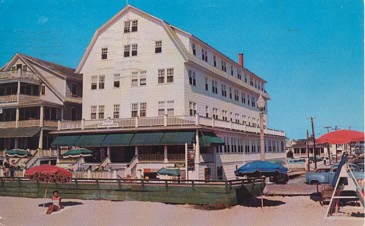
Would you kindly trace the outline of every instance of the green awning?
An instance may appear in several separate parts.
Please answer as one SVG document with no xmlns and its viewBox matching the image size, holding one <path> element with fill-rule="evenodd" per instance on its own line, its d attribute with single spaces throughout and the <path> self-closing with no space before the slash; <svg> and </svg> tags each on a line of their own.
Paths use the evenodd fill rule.
<svg viewBox="0 0 365 226">
<path fill-rule="evenodd" d="M 107 135 L 103 142 L 102 141 L 102 146 L 128 146 L 130 143 L 134 135 L 135 134 L 129 133 L 125 133 L 127 134 L 111 134 Z"/>
<path fill-rule="evenodd" d="M 0 129 L 0 138 L 10 138 L 27 137 L 32 137 L 38 134 L 40 130 L 40 128 L 38 127 L 30 127 L 28 128 L 12 128 Z"/>
<path fill-rule="evenodd" d="M 101 147 L 102 145 L 102 143 L 106 136 L 105 134 L 99 134 L 97 135 L 81 135 L 79 139 L 76 141 L 75 146 L 82 147 Z"/>
<path fill-rule="evenodd" d="M 68 146 L 75 146 L 76 141 L 81 137 L 78 135 L 71 135 L 69 136 L 59 136 L 52 142 L 51 147 Z"/>
<path fill-rule="evenodd" d="M 190 132 L 184 131 L 186 132 L 165 132 L 160 142 L 161 145 L 184 145 L 185 143 L 190 144 L 195 143 L 195 132 Z"/>
<path fill-rule="evenodd" d="M 164 133 L 160 132 L 156 132 L 158 133 L 136 133 L 130 143 L 130 145 L 140 146 L 141 145 L 159 145 L 162 137 L 163 137 Z"/>
<path fill-rule="evenodd" d="M 65 158 L 70 158 L 68 157 L 74 158 L 85 157 L 89 157 L 93 155 L 93 151 L 83 148 L 78 148 L 76 149 L 72 149 L 63 154 L 64 159 Z"/>
<path fill-rule="evenodd" d="M 208 147 L 212 145 L 223 145 L 225 144 L 223 140 L 214 133 L 212 132 L 201 132 L 199 135 L 199 142 L 200 146 L 204 147 Z"/>
<path fill-rule="evenodd" d="M 17 157 L 21 158 L 23 157 L 27 157 L 31 156 L 31 153 L 23 149 L 13 149 L 11 150 L 6 150 L 5 153 L 6 157 Z"/>
</svg>

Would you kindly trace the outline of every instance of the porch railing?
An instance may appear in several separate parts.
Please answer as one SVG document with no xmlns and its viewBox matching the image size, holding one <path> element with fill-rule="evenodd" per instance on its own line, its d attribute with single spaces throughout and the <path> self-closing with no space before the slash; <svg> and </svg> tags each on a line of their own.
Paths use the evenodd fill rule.
<svg viewBox="0 0 365 226">
<path fill-rule="evenodd" d="M 0 122 L 0 128 L 15 128 L 16 126 L 16 121 L 2 121 L 4 122 Z"/>
<path fill-rule="evenodd" d="M 18 121 L 18 127 L 35 127 L 40 126 L 40 120 L 38 119 L 35 119 L 31 120 L 22 120 Z"/>
<path fill-rule="evenodd" d="M 139 154 L 138 157 L 139 162 L 163 162 L 164 160 L 164 154 Z"/>
<path fill-rule="evenodd" d="M 43 126 L 50 127 L 58 127 L 58 122 L 56 121 L 48 120 L 44 120 L 43 122 Z"/>
<path fill-rule="evenodd" d="M 17 95 L 7 95 L 5 96 L 0 96 L 0 104 L 6 103 L 10 103 L 17 102 Z"/>
<path fill-rule="evenodd" d="M 234 122 L 203 117 L 198 115 L 192 116 L 166 116 L 152 117 L 133 118 L 113 119 L 85 120 L 77 121 L 59 121 L 58 126 L 58 130 L 71 130 L 75 129 L 82 130 L 86 129 L 115 128 L 133 128 L 146 127 L 169 126 L 203 126 L 215 128 L 222 128 L 239 131 L 249 132 L 259 134 L 261 129 L 259 127 L 247 125 L 243 123 Z M 265 128 L 265 134 L 281 136 L 285 136 L 285 133 L 282 131 Z"/>
</svg>

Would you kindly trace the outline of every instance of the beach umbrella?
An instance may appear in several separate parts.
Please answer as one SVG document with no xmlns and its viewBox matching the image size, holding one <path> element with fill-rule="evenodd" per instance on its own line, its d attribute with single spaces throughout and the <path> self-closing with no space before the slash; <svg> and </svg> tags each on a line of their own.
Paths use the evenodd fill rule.
<svg viewBox="0 0 365 226">
<path fill-rule="evenodd" d="M 161 175 L 174 176 L 180 176 L 180 169 L 176 168 L 161 168 L 161 169 L 157 171 L 157 174 Z"/>
<path fill-rule="evenodd" d="M 364 133 L 359 131 L 351 130 L 335 130 L 337 131 L 330 132 L 323 135 L 316 139 L 316 142 L 319 144 L 323 144 L 327 143 L 334 144 L 346 144 L 355 142 L 359 142 L 364 141 Z"/>
<path fill-rule="evenodd" d="M 7 150 L 5 151 L 5 155 L 8 157 L 15 158 L 13 157 L 23 158 L 31 156 L 31 153 L 23 149 L 10 149 L 12 150 Z"/>
<path fill-rule="evenodd" d="M 66 183 L 70 181 L 72 177 L 72 173 L 66 169 L 51 165 L 45 164 L 39 166 L 33 167 L 27 170 L 26 171 L 24 175 L 27 178 L 40 182 L 44 182 L 46 183 L 45 192 L 45 199 L 47 195 L 48 184 L 51 183 Z"/>
<path fill-rule="evenodd" d="M 85 148 L 79 148 L 75 149 L 71 149 L 65 153 L 63 155 L 64 158 L 70 158 L 68 157 L 74 158 L 85 157 L 89 157 L 93 155 L 93 151 L 89 150 Z"/>
<path fill-rule="evenodd" d="M 252 177 L 259 176 L 267 176 L 265 177 L 272 176 L 276 176 L 280 174 L 286 174 L 288 170 L 287 168 L 281 165 L 266 161 L 262 161 L 258 160 L 259 161 L 253 161 L 246 164 L 242 166 L 236 170 L 234 172 L 236 176 L 248 176 Z"/>
</svg>

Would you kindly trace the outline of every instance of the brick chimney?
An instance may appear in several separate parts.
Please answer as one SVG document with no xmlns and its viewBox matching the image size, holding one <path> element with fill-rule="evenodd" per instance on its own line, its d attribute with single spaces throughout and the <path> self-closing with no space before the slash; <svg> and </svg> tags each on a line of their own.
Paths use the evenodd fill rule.
<svg viewBox="0 0 365 226">
<path fill-rule="evenodd" d="M 244 54 L 243 53 L 239 53 L 238 56 L 238 62 L 241 67 L 244 67 Z"/>
</svg>

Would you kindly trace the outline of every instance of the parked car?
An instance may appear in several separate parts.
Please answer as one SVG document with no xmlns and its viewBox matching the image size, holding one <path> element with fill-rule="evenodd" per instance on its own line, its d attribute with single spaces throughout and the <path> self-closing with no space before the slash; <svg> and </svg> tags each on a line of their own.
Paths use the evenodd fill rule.
<svg viewBox="0 0 365 226">
<path fill-rule="evenodd" d="M 334 164 L 329 168 L 320 168 L 318 169 L 314 172 L 310 172 L 306 173 L 306 183 L 309 184 L 327 184 L 331 183 L 334 177 L 336 171 L 338 167 L 338 164 Z M 364 179 L 364 173 L 360 171 L 359 167 L 356 165 L 352 163 L 347 163 L 347 165 L 351 168 L 354 175 L 356 179 Z"/>
<path fill-rule="evenodd" d="M 323 158 L 318 156 L 316 158 L 316 162 L 324 161 L 323 160 Z M 315 161 L 314 157 L 309 157 L 309 161 L 311 162 L 315 162 Z"/>
</svg>

